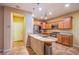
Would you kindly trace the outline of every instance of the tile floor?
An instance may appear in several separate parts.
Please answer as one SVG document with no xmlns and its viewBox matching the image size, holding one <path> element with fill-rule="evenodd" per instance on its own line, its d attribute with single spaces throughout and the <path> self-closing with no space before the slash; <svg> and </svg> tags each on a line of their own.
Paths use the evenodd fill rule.
<svg viewBox="0 0 79 59">
<path fill-rule="evenodd" d="M 53 46 L 53 52 L 52 50 L 53 55 L 79 55 L 79 48 L 69 47 L 62 45 L 58 43 L 55 43 Z M 36 54 L 32 49 L 28 47 L 26 48 L 23 43 L 24 42 L 15 42 L 13 45 L 13 47 L 10 52 L 5 55 L 36 55 Z M 1 55 L 3 54 L 1 53 L 0 53 Z"/>
<path fill-rule="evenodd" d="M 63 44 L 56 43 L 55 45 L 54 43 L 53 52 L 52 50 L 53 55 L 79 55 L 79 48 L 74 47 L 70 47 L 62 45 Z"/>
<path fill-rule="evenodd" d="M 10 55 L 35 55 L 35 53 L 32 49 L 28 47 L 26 48 L 23 43 L 24 42 L 19 42 L 21 41 L 17 42 L 14 42 L 12 50 L 7 54 Z"/>
</svg>

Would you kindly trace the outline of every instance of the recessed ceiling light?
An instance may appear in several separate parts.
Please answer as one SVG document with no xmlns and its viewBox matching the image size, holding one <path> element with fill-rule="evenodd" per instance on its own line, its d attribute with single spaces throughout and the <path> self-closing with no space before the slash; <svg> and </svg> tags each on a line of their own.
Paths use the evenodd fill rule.
<svg viewBox="0 0 79 59">
<path fill-rule="evenodd" d="M 65 4 L 65 7 L 69 7 L 71 5 L 69 4 Z"/>
<path fill-rule="evenodd" d="M 49 12 L 49 15 L 52 15 L 52 12 Z"/>
<path fill-rule="evenodd" d="M 39 7 L 39 11 L 42 11 L 42 8 Z"/>
</svg>

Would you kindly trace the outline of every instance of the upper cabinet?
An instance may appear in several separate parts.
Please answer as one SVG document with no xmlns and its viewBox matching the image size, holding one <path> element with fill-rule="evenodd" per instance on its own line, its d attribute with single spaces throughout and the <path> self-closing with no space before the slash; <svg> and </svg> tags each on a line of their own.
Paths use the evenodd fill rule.
<svg viewBox="0 0 79 59">
<path fill-rule="evenodd" d="M 51 29 L 51 24 L 50 23 L 42 22 L 41 25 L 42 29 Z"/>
<path fill-rule="evenodd" d="M 58 27 L 59 29 L 63 29 L 64 28 L 64 24 L 62 19 L 60 22 L 59 20 L 59 26 Z"/>
<path fill-rule="evenodd" d="M 45 27 L 46 23 L 44 22 L 41 23 L 41 28 L 44 29 L 45 29 Z"/>
<path fill-rule="evenodd" d="M 62 29 L 60 30 L 65 29 L 72 29 L 72 17 L 70 16 L 68 17 L 64 17 L 63 19 L 61 18 L 50 21 L 52 22 L 40 21 L 36 20 L 35 19 L 34 24 L 41 26 L 41 29 L 45 29 L 49 30 L 50 29 L 55 29 L 53 30 L 58 29 Z"/>
<path fill-rule="evenodd" d="M 59 29 L 71 29 L 72 27 L 72 17 L 67 17 L 65 18 L 59 22 Z"/>
<path fill-rule="evenodd" d="M 46 29 L 51 29 L 51 24 L 49 23 L 48 22 L 45 26 Z"/>
</svg>

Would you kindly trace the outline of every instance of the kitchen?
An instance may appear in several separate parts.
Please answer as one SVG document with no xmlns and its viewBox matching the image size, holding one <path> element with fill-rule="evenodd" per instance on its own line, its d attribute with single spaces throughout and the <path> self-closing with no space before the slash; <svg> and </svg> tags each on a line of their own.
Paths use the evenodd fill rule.
<svg viewBox="0 0 79 59">
<path fill-rule="evenodd" d="M 12 14 L 9 13 L 17 14 L 19 16 L 19 15 L 23 17 L 24 21 L 24 28 L 23 28 L 24 32 L 20 31 L 20 27 L 22 30 L 22 26 L 19 25 L 19 23 L 16 27 L 16 24 L 15 23 L 16 29 L 17 27 L 19 28 L 17 31 L 19 31 L 18 34 L 20 33 L 22 37 L 21 39 L 24 39 L 24 43 L 22 42 L 21 42 L 18 44 L 15 43 L 14 47 L 16 48 L 12 47 L 14 49 L 10 51 L 12 52 L 8 54 L 21 54 L 23 52 L 25 54 L 30 54 L 29 52 L 33 52 L 32 51 L 36 54 L 31 54 L 32 55 L 79 55 L 79 30 L 78 32 L 79 28 L 79 8 L 78 6 L 79 4 L 73 4 L 75 3 L 70 4 L 62 3 L 64 4 L 60 3 L 35 3 L 31 4 L 33 3 L 26 4 L 28 3 L 22 4 L 13 4 L 11 5 L 7 3 L 8 4 L 0 4 L 5 7 L 0 7 L 3 8 L 4 18 L 3 18 L 5 23 L 4 24 L 5 27 L 4 32 L 5 30 L 4 35 L 5 33 L 4 38 L 5 36 L 3 43 L 4 41 L 4 46 L 5 50 L 9 50 L 11 48 L 10 44 L 11 46 L 11 38 L 13 38 L 9 35 L 12 35 L 10 31 L 12 27 L 10 27 L 11 25 L 11 20 Z M 21 37 L 17 35 L 18 36 L 15 35 L 15 37 L 18 39 Z M 21 21 L 23 20 L 19 20 L 19 19 L 18 17 L 18 21 L 22 22 Z M 26 12 L 26 11 L 30 11 L 31 12 Z M 18 50 L 21 49 L 22 51 Z M 7 16 L 8 14 L 8 18 Z M 25 52 L 26 50 L 27 52 Z M 23 49 L 25 50 L 22 50 Z"/>
<path fill-rule="evenodd" d="M 47 41 L 45 41 L 45 43 L 43 44 L 40 43 L 40 44 L 38 44 L 38 42 L 36 44 L 37 44 L 37 46 L 39 45 L 38 49 L 35 49 L 35 52 L 37 50 L 39 51 L 38 49 L 40 49 L 39 47 L 40 47 L 40 45 L 44 47 L 42 47 L 42 50 L 46 50 L 46 51 L 44 51 L 46 53 L 49 52 L 49 54 L 52 54 L 53 52 L 52 52 L 53 47 L 50 47 L 50 46 L 55 46 L 55 43 L 59 43 L 59 44 L 62 44 L 67 46 L 70 46 L 71 47 L 73 44 L 72 34 L 71 33 L 67 33 L 63 31 L 60 32 L 60 30 L 71 30 L 72 29 L 72 17 L 66 17 L 64 19 L 58 20 L 56 21 L 54 20 L 54 21 L 52 21 L 52 23 L 47 23 L 46 21 L 34 20 L 35 21 L 35 24 L 34 25 L 35 27 L 34 27 L 34 30 L 35 30 L 34 34 L 32 35 L 31 34 L 29 36 L 32 37 L 32 38 L 30 38 L 30 40 L 33 40 L 33 37 L 37 39 L 44 40 L 45 37 L 45 40 L 47 40 Z M 49 46 L 48 50 L 45 49 L 46 48 L 45 46 L 47 45 Z M 32 43 L 34 41 L 30 42 L 31 44 L 30 45 L 33 45 Z M 34 44 L 35 48 L 37 48 L 36 45 Z M 30 46 L 34 48 L 33 46 Z M 37 25 L 36 27 L 35 25 Z M 50 52 L 52 52 L 52 53 L 50 53 Z M 40 54 L 39 52 L 38 54 Z M 40 27 L 41 27 L 41 30 Z M 63 25 L 61 26 L 61 25 Z M 53 30 L 55 30 L 53 31 Z M 39 37 L 41 37 L 39 38 Z M 64 37 L 62 38 L 62 37 Z M 43 49 L 43 48 L 45 48 Z M 38 23 L 37 23 L 38 22 Z M 51 41 L 51 42 L 50 42 Z M 47 44 L 46 43 L 47 43 Z M 44 45 L 44 46 L 43 45 Z M 50 51 L 51 50 L 51 51 Z M 44 53 L 43 54 L 44 54 Z"/>
<path fill-rule="evenodd" d="M 46 20 L 34 19 L 34 30 L 33 34 L 34 32 L 33 36 L 34 34 L 44 37 L 40 39 L 46 38 L 49 39 L 51 38 L 53 40 L 50 41 L 55 40 L 53 45 L 53 42 L 48 44 L 49 47 L 48 50 L 44 51 L 45 52 L 53 52 L 48 54 L 51 55 L 49 54 L 54 54 L 54 52 L 52 51 L 56 51 L 53 49 L 56 49 L 55 45 L 59 44 L 63 45 L 63 46 L 59 48 L 62 48 L 64 46 L 70 48 L 72 48 L 72 50 L 74 50 L 73 47 L 79 47 L 74 44 L 74 40 L 75 40 L 73 35 L 75 34 L 74 31 L 75 24 L 74 23 L 75 20 L 74 20 L 77 16 L 78 15 L 78 11 L 74 11 L 76 12 L 72 12 L 67 14 L 62 15 L 58 17 Z M 53 50 L 51 50 L 50 46 L 52 46 L 52 48 Z M 59 54 L 64 54 L 60 52 Z M 67 53 L 65 54 L 69 54 L 71 53 Z M 73 53 L 72 51 L 73 55 L 75 52 Z M 64 52 L 62 49 L 61 50 Z M 48 38 L 49 36 L 50 38 Z M 45 49 L 45 46 L 44 47 Z"/>
</svg>

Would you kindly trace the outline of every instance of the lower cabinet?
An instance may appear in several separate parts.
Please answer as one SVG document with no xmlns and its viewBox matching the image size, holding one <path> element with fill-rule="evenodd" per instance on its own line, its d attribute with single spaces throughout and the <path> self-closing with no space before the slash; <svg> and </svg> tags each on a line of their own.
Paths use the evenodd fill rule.
<svg viewBox="0 0 79 59">
<path fill-rule="evenodd" d="M 72 46 L 73 44 L 73 36 L 72 35 L 68 35 L 58 34 L 57 37 L 58 37 L 58 41 L 57 42 L 68 46 Z"/>
<path fill-rule="evenodd" d="M 63 42 L 62 38 L 64 38 L 60 36 L 62 35 L 57 35 L 58 41 L 56 42 L 61 43 Z"/>
</svg>

